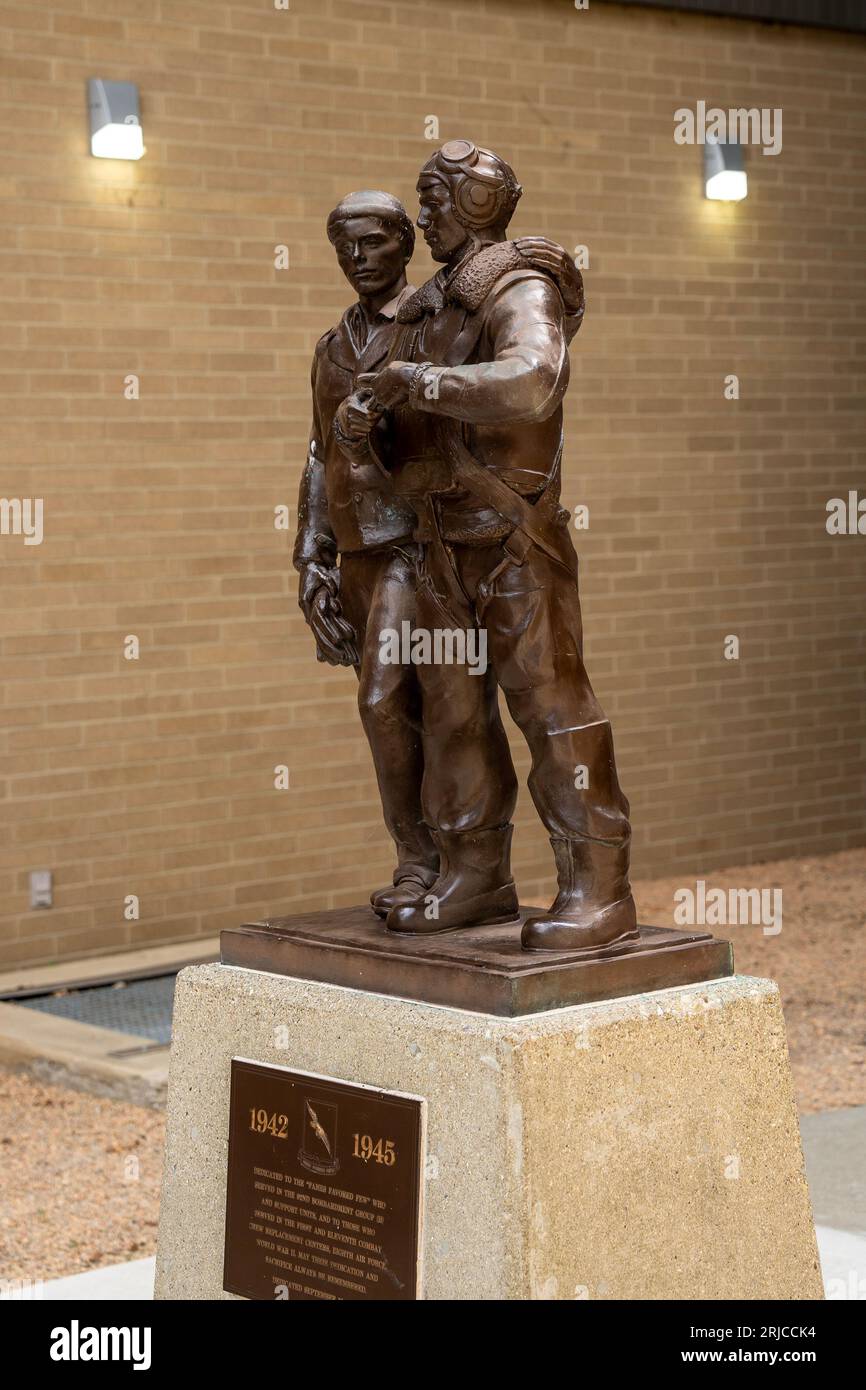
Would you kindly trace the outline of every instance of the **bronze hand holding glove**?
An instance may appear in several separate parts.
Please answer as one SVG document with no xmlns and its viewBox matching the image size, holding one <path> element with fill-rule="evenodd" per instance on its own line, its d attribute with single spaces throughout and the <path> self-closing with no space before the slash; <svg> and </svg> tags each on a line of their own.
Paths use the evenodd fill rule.
<svg viewBox="0 0 866 1390">
<path fill-rule="evenodd" d="M 339 569 L 335 566 L 316 561 L 311 561 L 303 566 L 299 575 L 299 593 L 298 602 L 307 623 L 311 622 L 312 605 L 319 589 L 323 587 L 336 597 L 339 589 Z"/>
<path fill-rule="evenodd" d="M 311 610 L 310 625 L 316 640 L 318 661 L 337 666 L 358 666 L 360 662 L 355 631 L 343 616 L 339 600 L 332 595 L 329 589 L 323 586 L 316 593 Z"/>
<path fill-rule="evenodd" d="M 359 660 L 354 629 L 343 617 L 338 597 L 340 577 L 336 566 L 328 566 L 315 561 L 307 564 L 300 570 L 299 587 L 299 605 L 315 637 L 318 660 L 336 666 L 357 665 Z"/>
<path fill-rule="evenodd" d="M 380 408 L 392 408 L 408 401 L 413 380 L 419 366 L 415 363 L 395 360 L 389 363 L 379 372 L 365 375 L 359 378 L 359 383 L 371 392 L 373 398 Z"/>
<path fill-rule="evenodd" d="M 333 423 L 334 436 L 340 448 L 351 455 L 352 450 L 363 444 L 382 417 L 385 405 L 374 394 L 370 384 L 375 378 L 371 373 L 359 377 L 355 390 L 338 406 Z"/>
</svg>

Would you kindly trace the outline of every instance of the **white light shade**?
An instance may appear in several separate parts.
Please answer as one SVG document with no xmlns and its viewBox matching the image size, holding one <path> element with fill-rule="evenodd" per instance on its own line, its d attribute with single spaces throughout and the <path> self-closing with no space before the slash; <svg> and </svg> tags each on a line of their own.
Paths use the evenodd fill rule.
<svg viewBox="0 0 866 1390">
<path fill-rule="evenodd" d="M 91 154 L 97 157 L 130 160 L 139 160 L 144 154 L 143 135 L 140 122 L 138 90 L 134 83 L 108 81 L 101 79 L 90 79 L 88 84 L 91 136 Z"/>
<path fill-rule="evenodd" d="M 710 200 L 739 201 L 747 196 L 748 186 L 742 146 L 734 141 L 724 141 L 708 138 L 704 146 L 704 172 L 705 196 Z"/>
<path fill-rule="evenodd" d="M 731 201 L 739 201 L 746 197 L 748 192 L 748 184 L 746 171 L 724 170 L 706 179 L 705 194 L 708 199 Z"/>
<path fill-rule="evenodd" d="M 134 160 L 140 159 L 144 152 L 142 128 L 138 125 L 109 123 L 91 135 L 91 152 L 95 157 Z"/>
</svg>

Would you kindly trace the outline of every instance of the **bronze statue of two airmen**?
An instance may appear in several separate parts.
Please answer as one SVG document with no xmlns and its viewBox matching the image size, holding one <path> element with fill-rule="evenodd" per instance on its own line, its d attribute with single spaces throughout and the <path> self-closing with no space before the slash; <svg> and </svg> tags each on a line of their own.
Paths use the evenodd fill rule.
<svg viewBox="0 0 866 1390">
<path fill-rule="evenodd" d="M 522 190 L 506 161 L 466 140 L 453 140 L 434 153 L 418 176 L 419 226 L 440 270 L 417 291 L 405 283 L 415 232 L 400 202 L 381 192 L 352 193 L 329 215 L 328 234 L 358 300 L 317 344 L 313 367 L 313 430 L 301 487 L 295 563 L 300 572 L 300 602 L 322 660 L 356 668 L 361 716 L 372 751 L 388 830 L 398 850 L 393 884 L 372 893 L 371 904 L 392 932 L 422 934 L 520 920 L 509 855 L 517 784 L 497 701 L 500 690 L 531 751 L 530 793 L 553 845 L 560 892 L 549 910 L 526 918 L 520 939 L 528 951 L 593 951 L 639 939 L 629 880 L 630 810 L 616 774 L 611 729 L 584 671 L 576 554 L 569 532 L 570 514 L 561 507 L 562 401 L 569 377 L 568 345 L 584 313 L 581 277 L 565 251 L 543 238 L 506 239 L 506 230 Z M 383 633 L 438 632 L 483 635 L 487 662 L 383 659 Z"/>
</svg>

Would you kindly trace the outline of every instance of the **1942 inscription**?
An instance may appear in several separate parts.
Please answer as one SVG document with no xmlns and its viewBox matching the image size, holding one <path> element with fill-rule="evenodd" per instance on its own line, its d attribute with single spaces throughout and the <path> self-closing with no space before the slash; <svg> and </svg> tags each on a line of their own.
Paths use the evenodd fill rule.
<svg viewBox="0 0 866 1390">
<path fill-rule="evenodd" d="M 232 1059 L 224 1276 L 224 1290 L 256 1300 L 412 1300 L 417 1299 L 424 1100 L 237 1058 Z"/>
</svg>

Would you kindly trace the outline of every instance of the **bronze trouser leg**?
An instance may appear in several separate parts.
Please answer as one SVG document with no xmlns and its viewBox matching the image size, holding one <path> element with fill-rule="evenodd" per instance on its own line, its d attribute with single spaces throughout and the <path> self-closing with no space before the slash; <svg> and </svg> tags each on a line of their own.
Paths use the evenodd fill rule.
<svg viewBox="0 0 866 1390">
<path fill-rule="evenodd" d="M 455 563 L 467 593 L 474 601 L 480 626 L 487 631 L 489 659 L 512 716 L 526 738 L 533 762 L 528 784 L 536 808 L 551 837 L 601 840 L 614 845 L 627 845 L 629 838 L 628 803 L 618 783 L 610 725 L 594 694 L 582 661 L 582 626 L 576 580 L 534 546 L 520 567 L 510 563 L 489 587 L 484 581 L 502 562 L 502 547 L 453 546 Z M 485 803 L 477 775 L 464 784 L 457 775 L 466 814 L 471 814 L 467 796 L 479 807 Z M 440 708 L 437 703 L 425 717 L 425 731 L 435 719 L 434 743 L 438 737 Z M 586 789 L 574 786 L 581 767 L 587 768 Z M 458 667 L 441 672 L 446 685 Z M 447 728 L 450 734 L 454 719 L 446 715 Z"/>
<path fill-rule="evenodd" d="M 394 628 L 399 634 L 402 621 L 415 622 L 416 574 L 414 564 L 398 551 L 389 551 L 343 555 L 341 562 L 340 601 L 344 615 L 356 630 L 362 664 L 355 670 L 359 680 L 358 701 L 362 722 L 372 752 L 386 826 L 397 846 L 399 867 L 421 866 L 435 870 L 439 857 L 421 812 L 423 761 L 419 683 L 416 668 L 410 665 L 383 665 L 380 659 L 380 636 L 383 629 Z"/>
<path fill-rule="evenodd" d="M 473 675 L 466 665 L 429 665 L 417 667 L 423 693 L 422 712 L 424 734 L 425 766 L 422 799 L 427 822 L 438 830 L 449 832 L 485 830 L 510 823 L 516 802 L 517 783 L 506 735 L 498 709 L 496 678 L 490 666 L 483 675 Z M 456 627 L 423 586 L 418 590 L 417 625 L 429 630 Z"/>
</svg>

